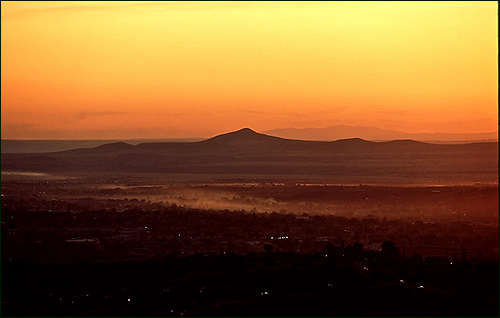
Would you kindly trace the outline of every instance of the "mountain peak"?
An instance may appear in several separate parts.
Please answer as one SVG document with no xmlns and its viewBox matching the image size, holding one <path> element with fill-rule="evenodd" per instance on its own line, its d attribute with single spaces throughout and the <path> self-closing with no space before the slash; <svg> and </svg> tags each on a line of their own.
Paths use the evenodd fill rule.
<svg viewBox="0 0 500 318">
<path fill-rule="evenodd" d="M 247 134 L 259 134 L 253 130 L 249 128 L 243 128 L 239 130 L 238 130 L 232 133 Z"/>
<path fill-rule="evenodd" d="M 249 128 L 242 128 L 242 129 L 235 131 L 219 135 L 206 140 L 207 141 L 212 141 L 235 142 L 239 142 L 260 141 L 267 141 L 279 139 L 281 140 L 282 138 L 275 137 L 255 132 L 255 131 Z"/>
</svg>

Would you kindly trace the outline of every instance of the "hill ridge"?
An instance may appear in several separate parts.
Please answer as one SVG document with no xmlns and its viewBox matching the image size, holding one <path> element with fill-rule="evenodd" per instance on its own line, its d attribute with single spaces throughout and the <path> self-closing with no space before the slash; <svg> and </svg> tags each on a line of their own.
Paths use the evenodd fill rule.
<svg viewBox="0 0 500 318">
<path fill-rule="evenodd" d="M 6 172 L 16 171 L 54 173 L 142 173 L 149 174 L 153 173 L 204 176 L 214 175 L 283 176 L 306 179 L 310 176 L 319 176 L 345 183 L 386 182 L 403 182 L 408 183 L 421 182 L 440 183 L 467 182 L 494 182 L 498 180 L 498 142 L 446 145 L 425 143 L 418 141 L 404 140 L 385 142 L 368 141 L 361 138 L 353 138 L 334 141 L 310 141 L 286 139 L 259 133 L 249 129 L 241 129 L 201 141 L 189 142 L 144 143 L 133 146 L 123 142 L 112 143 L 93 148 L 80 148 L 67 151 L 38 154 L 2 154 L 1 169 Z"/>
<path fill-rule="evenodd" d="M 426 133 L 411 133 L 400 131 L 379 128 L 372 126 L 359 126 L 335 125 L 322 128 L 309 127 L 307 128 L 281 128 L 264 131 L 266 133 L 285 138 L 290 138 L 306 140 L 315 140 L 330 141 L 347 138 L 355 136 L 372 141 L 404 139 L 410 139 L 418 141 L 446 143 L 469 142 L 492 140 L 498 140 L 498 132 L 493 131 L 477 133 L 446 133 L 442 132 Z"/>
<path fill-rule="evenodd" d="M 216 142 L 220 141 L 225 142 L 237 142 L 258 141 L 283 140 L 289 140 L 289 139 L 273 136 L 267 134 L 259 133 L 249 128 L 243 128 L 236 131 L 220 134 L 200 142 Z"/>
</svg>

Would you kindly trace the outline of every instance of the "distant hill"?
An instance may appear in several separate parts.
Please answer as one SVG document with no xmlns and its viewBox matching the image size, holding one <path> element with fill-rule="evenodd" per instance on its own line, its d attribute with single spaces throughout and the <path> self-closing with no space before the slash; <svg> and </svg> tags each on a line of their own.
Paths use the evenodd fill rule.
<svg viewBox="0 0 500 318">
<path fill-rule="evenodd" d="M 125 142 L 134 145 L 141 143 L 154 141 L 157 142 L 189 142 L 203 140 L 200 138 L 191 138 L 189 139 L 141 139 L 119 140 L 24 140 L 2 139 L 1 142 L 1 153 L 38 153 L 62 151 L 72 149 L 94 147 L 110 143 L 119 142 Z"/>
<path fill-rule="evenodd" d="M 374 141 L 383 141 L 399 139 L 411 139 L 421 141 L 445 143 L 462 143 L 474 141 L 494 141 L 498 140 L 498 132 L 472 133 L 410 133 L 381 129 L 376 127 L 356 126 L 337 125 L 324 128 L 307 128 L 299 129 L 293 128 L 277 129 L 266 131 L 264 133 L 285 138 L 308 140 L 330 141 L 340 139 L 356 137 Z"/>
<path fill-rule="evenodd" d="M 284 141 L 286 139 L 267 135 L 266 134 L 258 133 L 249 128 L 244 128 L 237 131 L 221 134 L 203 141 L 209 143 L 227 143 L 256 142 L 271 142 Z"/>
<path fill-rule="evenodd" d="M 296 140 L 281 138 L 264 134 L 246 128 L 241 130 L 220 135 L 199 142 L 166 142 L 144 143 L 133 145 L 122 142 L 58 152 L 25 154 L 2 154 L 1 171 L 15 171 L 61 173 L 109 172 L 114 173 L 161 173 L 265 175 L 329 176 L 348 181 L 363 180 L 401 180 L 408 182 L 419 179 L 432 180 L 437 183 L 457 181 L 466 182 L 495 182 L 498 178 L 498 142 L 487 142 L 463 144 L 433 144 L 410 140 L 397 140 L 385 142 L 374 142 L 356 138 L 346 139 L 329 142 Z"/>
</svg>

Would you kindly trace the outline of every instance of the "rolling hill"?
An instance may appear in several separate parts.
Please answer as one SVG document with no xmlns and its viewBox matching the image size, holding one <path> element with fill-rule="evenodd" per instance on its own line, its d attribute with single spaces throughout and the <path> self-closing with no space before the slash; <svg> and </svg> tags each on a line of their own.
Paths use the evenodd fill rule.
<svg viewBox="0 0 500 318">
<path fill-rule="evenodd" d="M 84 173 L 88 172 L 109 173 L 170 173 L 213 174 L 327 176 L 340 177 L 344 179 L 406 179 L 410 180 L 422 178 L 431 179 L 435 181 L 463 180 L 467 182 L 494 182 L 498 180 L 498 142 L 488 142 L 464 144 L 433 144 L 409 140 L 398 140 L 386 142 L 372 142 L 357 138 L 339 140 L 330 142 L 295 140 L 266 135 L 246 128 L 217 136 L 197 142 L 178 142 L 144 143 L 133 145 L 122 142 L 112 143 L 91 148 L 83 148 L 57 152 L 39 154 L 3 154 L 1 163 L 2 171 L 20 171 L 58 173 Z"/>
<path fill-rule="evenodd" d="M 376 127 L 359 126 L 338 125 L 322 128 L 303 128 L 301 129 L 293 128 L 275 129 L 264 132 L 272 135 L 287 138 L 307 140 L 315 140 L 328 141 L 356 136 L 369 140 L 376 141 L 384 141 L 398 139 L 409 139 L 437 143 L 458 143 L 473 142 L 489 140 L 498 140 L 498 132 L 470 133 L 410 133 L 383 129 Z"/>
</svg>

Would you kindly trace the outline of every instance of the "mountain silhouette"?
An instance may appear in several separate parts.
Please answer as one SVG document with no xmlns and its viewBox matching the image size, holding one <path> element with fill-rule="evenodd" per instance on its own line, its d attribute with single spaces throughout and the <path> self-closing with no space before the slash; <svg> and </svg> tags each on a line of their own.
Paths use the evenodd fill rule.
<svg viewBox="0 0 500 318">
<path fill-rule="evenodd" d="M 264 141 L 275 140 L 280 139 L 278 140 L 283 140 L 283 138 L 275 137 L 255 132 L 255 131 L 249 128 L 244 128 L 237 131 L 221 134 L 211 138 L 204 141 L 207 142 L 233 142 Z"/>
<path fill-rule="evenodd" d="M 255 175 L 289 175 L 342 177 L 342 180 L 355 180 L 367 178 L 371 180 L 381 180 L 390 179 L 407 181 L 425 178 L 435 180 L 443 180 L 464 177 L 470 181 L 496 180 L 498 172 L 498 142 L 488 142 L 464 144 L 433 144 L 410 140 L 397 140 L 386 142 L 376 142 L 355 138 L 332 141 L 310 141 L 286 139 L 255 132 L 247 127 L 240 130 L 223 134 L 197 142 L 170 142 L 142 143 L 134 146 L 123 142 L 112 143 L 92 148 L 83 148 L 58 152 L 38 154 L 2 154 L 1 171 L 23 171 L 65 173 L 77 172 L 142 173 L 236 174 Z"/>
<path fill-rule="evenodd" d="M 133 146 L 127 143 L 123 142 L 113 142 L 115 143 L 111 143 L 102 145 L 95 147 L 95 149 L 99 149 L 111 151 L 119 151 L 126 150 L 132 148 L 133 148 Z"/>
<path fill-rule="evenodd" d="M 470 133 L 410 133 L 383 129 L 376 127 L 358 126 L 336 125 L 323 128 L 304 128 L 300 129 L 294 128 L 275 129 L 264 132 L 278 137 L 308 140 L 330 141 L 334 140 L 354 137 L 354 136 L 373 141 L 383 141 L 399 139 L 408 139 L 431 142 L 439 142 L 443 143 L 450 142 L 469 142 L 489 140 L 498 140 L 498 132 Z"/>
</svg>

